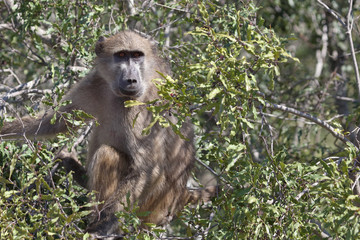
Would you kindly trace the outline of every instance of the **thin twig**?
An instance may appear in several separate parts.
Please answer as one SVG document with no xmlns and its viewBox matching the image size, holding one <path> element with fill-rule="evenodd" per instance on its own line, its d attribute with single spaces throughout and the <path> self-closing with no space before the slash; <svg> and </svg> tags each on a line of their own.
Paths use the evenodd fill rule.
<svg viewBox="0 0 360 240">
<path fill-rule="evenodd" d="M 20 80 L 17 76 L 12 70 L 13 69 L 0 69 L 0 72 L 8 72 L 15 78 L 18 83 L 18 84 L 22 84 Z"/>
<path fill-rule="evenodd" d="M 306 188 L 294 198 L 298 201 L 299 201 L 302 196 L 310 191 L 310 188 L 306 187 L 308 188 Z M 319 183 L 320 182 L 316 182 L 312 184 L 311 183 L 311 187 L 314 187 L 318 185 Z"/>
<path fill-rule="evenodd" d="M 176 11 L 187 13 L 190 13 L 188 12 L 190 11 L 181 9 L 168 6 L 158 3 L 155 3 L 153 4 L 161 7 L 170 9 Z"/>
<path fill-rule="evenodd" d="M 272 114 L 268 113 L 261 113 L 265 116 L 266 116 L 270 117 L 284 120 L 289 121 L 297 121 L 302 122 L 309 125 L 316 125 L 316 123 L 309 121 L 304 120 L 296 118 L 292 118 L 286 117 L 279 115 Z M 340 118 L 344 117 L 344 114 L 339 114 L 327 120 L 325 120 L 323 121 L 328 123 L 338 118 Z M 260 114 L 259 111 L 258 114 Z"/>
<path fill-rule="evenodd" d="M 196 158 L 196 161 L 206 168 L 208 170 L 213 174 L 218 177 L 220 178 L 222 177 L 218 174 L 211 168 L 206 164 L 201 161 L 200 159 Z"/>
<path fill-rule="evenodd" d="M 77 139 L 74 143 L 72 147 L 73 149 L 77 147 L 80 143 L 84 141 L 84 139 L 88 136 L 91 131 L 91 130 L 95 123 L 93 122 L 95 121 L 91 121 L 87 126 L 85 130 L 82 132 L 81 136 L 77 138 Z"/>
<path fill-rule="evenodd" d="M 12 93 L 7 95 L 6 97 L 9 98 L 15 97 L 21 95 L 36 94 L 40 94 L 45 95 L 47 93 L 51 93 L 52 91 L 48 89 L 43 90 L 37 89 L 23 89 L 25 90 L 20 90 L 16 92 L 12 92 Z"/>
</svg>

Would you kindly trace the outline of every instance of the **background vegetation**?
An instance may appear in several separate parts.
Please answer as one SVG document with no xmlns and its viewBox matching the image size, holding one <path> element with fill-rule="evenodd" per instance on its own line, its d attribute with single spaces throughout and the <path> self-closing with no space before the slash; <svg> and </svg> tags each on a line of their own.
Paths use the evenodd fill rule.
<svg viewBox="0 0 360 240">
<path fill-rule="evenodd" d="M 218 184 L 222 190 L 212 202 L 201 206 L 189 206 L 168 226 L 139 230 L 139 221 L 131 212 L 118 214 L 124 219 L 123 228 L 134 227 L 127 239 L 317 239 L 321 237 L 335 239 L 360 239 L 359 165 L 359 78 L 357 61 L 360 41 L 358 23 L 360 5 L 358 1 L 323 0 L 311 1 L 276 0 L 272 1 L 191 1 L 187 0 L 167 1 L 124 1 L 40 0 L 26 1 L 4 0 L 0 2 L 0 105 L 1 123 L 29 114 L 34 115 L 47 108 L 57 108 L 63 94 L 92 68 L 95 43 L 100 36 L 113 34 L 124 29 L 134 29 L 153 37 L 158 42 L 160 53 L 170 61 L 174 75 L 158 82 L 160 94 L 171 103 L 163 106 L 148 106 L 160 123 L 167 126 L 158 113 L 165 110 L 177 115 L 180 121 L 190 116 L 196 128 L 197 166 L 191 186 Z M 86 139 L 91 126 L 84 126 L 81 131 L 59 136 L 50 141 L 23 138 L 20 142 L 0 141 L 0 239 L 86 239 L 87 216 L 90 212 L 89 192 L 72 182 L 72 175 L 64 172 L 54 157 L 63 147 L 74 148 L 85 161 Z M 176 131 L 179 126 L 170 126 Z"/>
</svg>

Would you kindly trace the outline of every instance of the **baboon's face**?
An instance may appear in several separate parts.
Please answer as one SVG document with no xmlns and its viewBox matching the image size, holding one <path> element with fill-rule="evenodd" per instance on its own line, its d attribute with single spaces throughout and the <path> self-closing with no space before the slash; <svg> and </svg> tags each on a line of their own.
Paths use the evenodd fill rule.
<svg viewBox="0 0 360 240">
<path fill-rule="evenodd" d="M 112 88 L 115 93 L 120 96 L 124 96 L 136 98 L 142 95 L 144 91 L 144 87 L 143 74 L 145 57 L 143 52 L 139 51 L 120 51 L 113 54 L 113 62 L 114 66 L 113 70 L 115 71 L 115 77 Z"/>
<path fill-rule="evenodd" d="M 145 93 L 149 83 L 145 80 L 148 79 L 147 68 L 151 64 L 152 52 L 151 45 L 149 41 L 132 32 L 124 32 L 109 38 L 100 38 L 96 45 L 95 50 L 97 57 L 96 64 L 96 69 L 103 79 L 107 81 L 112 91 L 116 96 L 123 97 L 129 97 L 135 99 L 140 97 Z"/>
</svg>

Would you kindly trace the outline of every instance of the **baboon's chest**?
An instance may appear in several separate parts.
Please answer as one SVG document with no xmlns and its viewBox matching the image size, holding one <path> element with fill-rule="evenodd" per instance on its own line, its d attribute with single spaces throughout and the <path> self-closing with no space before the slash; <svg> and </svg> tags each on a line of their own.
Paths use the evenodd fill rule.
<svg viewBox="0 0 360 240">
<path fill-rule="evenodd" d="M 156 160 L 162 160 L 165 156 L 165 140 L 170 137 L 166 135 L 166 130 L 157 125 L 152 127 L 150 134 L 146 135 L 142 134 L 144 128 L 149 125 L 150 121 L 147 117 L 140 114 L 126 115 L 118 113 L 117 115 L 113 114 L 113 119 L 105 118 L 100 121 L 93 134 L 93 141 L 111 146 L 118 150 L 118 151 L 126 154 L 130 157 L 139 161 L 146 161 L 146 159 Z"/>
</svg>

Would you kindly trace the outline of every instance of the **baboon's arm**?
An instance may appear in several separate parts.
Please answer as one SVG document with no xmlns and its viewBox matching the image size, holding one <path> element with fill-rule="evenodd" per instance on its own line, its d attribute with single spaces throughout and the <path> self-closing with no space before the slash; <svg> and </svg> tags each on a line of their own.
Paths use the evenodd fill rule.
<svg viewBox="0 0 360 240">
<path fill-rule="evenodd" d="M 50 137 L 58 133 L 67 131 L 68 127 L 71 127 L 71 123 L 70 123 L 65 120 L 65 116 L 60 113 L 69 112 L 74 108 L 71 106 L 67 106 L 60 109 L 59 113 L 56 113 L 56 118 L 54 123 L 52 125 L 51 120 L 54 116 L 55 113 L 53 111 L 49 111 L 44 114 L 37 117 L 33 117 L 27 116 L 16 120 L 10 123 L 6 122 L 2 128 L 0 134 L 2 138 L 20 138 L 21 136 L 32 137 L 36 136 L 45 137 Z"/>
<path fill-rule="evenodd" d="M 38 136 L 44 138 L 48 138 L 60 133 L 68 131 L 71 128 L 75 128 L 71 120 L 67 121 L 65 113 L 72 113 L 72 111 L 78 109 L 89 113 L 90 106 L 95 106 L 93 94 L 90 85 L 86 81 L 82 81 L 75 86 L 64 98 L 66 100 L 70 100 L 71 103 L 61 107 L 57 112 L 50 110 L 46 111 L 45 114 L 41 114 L 36 117 L 27 116 L 16 120 L 10 123 L 6 122 L 0 132 L 0 137 L 5 139 L 20 138 L 25 135 L 27 137 L 34 137 Z M 55 114 L 55 120 L 53 123 L 52 121 Z"/>
</svg>

